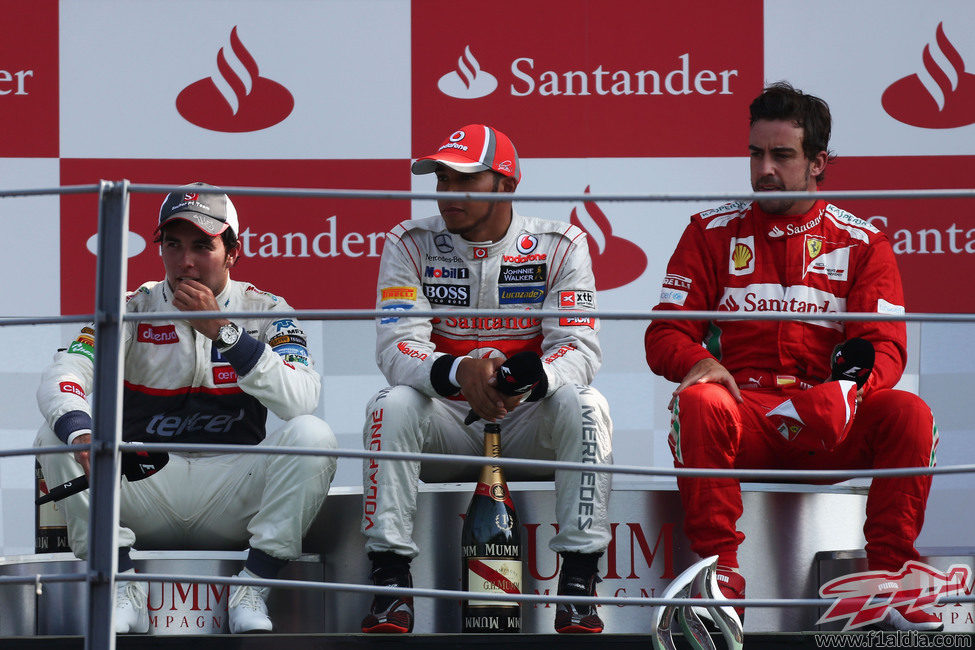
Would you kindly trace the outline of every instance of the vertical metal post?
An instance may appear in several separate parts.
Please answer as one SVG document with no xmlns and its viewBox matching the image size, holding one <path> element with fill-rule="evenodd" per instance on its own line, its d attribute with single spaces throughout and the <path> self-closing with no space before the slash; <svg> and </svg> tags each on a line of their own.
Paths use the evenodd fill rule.
<svg viewBox="0 0 975 650">
<path fill-rule="evenodd" d="M 121 348 L 127 264 L 128 201 L 128 180 L 117 182 L 101 181 L 99 193 L 99 207 L 96 274 L 95 323 L 97 346 L 94 362 L 93 447 L 91 451 L 89 551 L 88 563 L 89 589 L 86 648 L 90 650 L 115 650 L 115 640 L 113 612 L 119 509 L 119 447 L 121 424 L 121 395 L 123 362 Z"/>
</svg>

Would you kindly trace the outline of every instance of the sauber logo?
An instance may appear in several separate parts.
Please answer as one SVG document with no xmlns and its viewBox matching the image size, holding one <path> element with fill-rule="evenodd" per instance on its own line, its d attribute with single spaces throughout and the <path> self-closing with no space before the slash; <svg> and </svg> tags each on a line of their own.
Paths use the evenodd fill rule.
<svg viewBox="0 0 975 650">
<path fill-rule="evenodd" d="M 938 604 L 941 597 L 972 593 L 971 568 L 966 565 L 951 565 L 946 573 L 921 562 L 909 561 L 897 572 L 871 571 L 846 575 L 828 582 L 820 588 L 820 597 L 837 599 L 816 624 L 845 620 L 843 631 L 859 628 L 882 620 L 890 607 L 904 608 L 908 611 L 914 611 Z"/>
<path fill-rule="evenodd" d="M 495 76 L 481 69 L 480 64 L 471 51 L 470 46 L 466 45 L 463 54 L 458 60 L 456 69 L 442 76 L 437 83 L 439 90 L 448 96 L 460 99 L 474 99 L 489 95 L 497 88 L 498 82 Z"/>
<path fill-rule="evenodd" d="M 286 88 L 277 82 L 260 76 L 258 64 L 239 39 L 236 25 L 230 33 L 230 45 L 235 58 L 232 67 L 221 46 L 217 55 L 217 66 L 221 77 L 208 77 L 194 82 L 178 94 L 176 101 L 176 108 L 180 115 L 193 124 L 209 130 L 234 133 L 258 131 L 280 123 L 290 115 L 294 106 L 294 98 Z M 238 70 L 247 73 L 243 78 L 238 74 Z"/>
<path fill-rule="evenodd" d="M 930 44 L 925 45 L 921 57 L 923 70 L 900 79 L 889 86 L 882 95 L 881 102 L 884 109 L 891 117 L 903 123 L 924 128 L 955 128 L 975 123 L 975 75 L 965 71 L 966 63 L 944 32 L 943 23 L 938 23 L 935 36 L 935 57 Z"/>
<path fill-rule="evenodd" d="M 173 324 L 159 326 L 155 326 L 144 323 L 140 323 L 137 328 L 137 341 L 139 342 L 160 345 L 177 343 L 180 340 Z"/>
</svg>

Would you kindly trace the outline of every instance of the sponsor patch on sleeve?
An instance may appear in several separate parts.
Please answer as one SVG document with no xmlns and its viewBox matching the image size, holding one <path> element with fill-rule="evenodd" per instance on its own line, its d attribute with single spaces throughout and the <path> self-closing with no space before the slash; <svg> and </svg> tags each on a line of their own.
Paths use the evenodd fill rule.
<svg viewBox="0 0 975 650">
<path fill-rule="evenodd" d="M 69 382 L 60 382 L 59 387 L 61 392 L 75 395 L 81 398 L 85 398 L 85 393 L 81 386 L 74 382 Z"/>
<path fill-rule="evenodd" d="M 268 343 L 273 349 L 280 345 L 289 344 L 289 343 L 305 347 L 307 346 L 306 339 L 302 336 L 294 334 L 280 334 L 271 338 Z"/>
<path fill-rule="evenodd" d="M 595 319 L 586 317 L 563 317 L 559 319 L 559 326 L 581 326 L 588 327 L 595 330 Z"/>
<path fill-rule="evenodd" d="M 414 305 L 406 303 L 395 303 L 382 306 L 382 311 L 407 311 L 412 309 Z M 388 317 L 385 317 L 380 320 L 380 324 L 389 324 L 398 322 L 399 318 L 398 316 L 392 316 Z"/>
<path fill-rule="evenodd" d="M 71 343 L 67 349 L 67 353 L 75 354 L 79 354 L 86 357 L 93 362 L 94 360 L 94 353 L 93 346 L 88 343 L 76 340 Z"/>
<path fill-rule="evenodd" d="M 380 297 L 381 301 L 392 300 L 403 300 L 416 301 L 417 297 L 417 288 L 409 286 L 392 286 L 380 289 Z"/>
<path fill-rule="evenodd" d="M 905 313 L 905 307 L 900 305 L 896 305 L 880 298 L 877 304 L 877 312 L 883 314 L 895 314 L 899 315 Z"/>
<path fill-rule="evenodd" d="M 687 291 L 669 288 L 665 286 L 661 291 L 659 303 L 673 304 L 680 306 L 684 305 L 688 295 Z"/>
<path fill-rule="evenodd" d="M 571 290 L 567 291 L 560 291 L 558 309 L 583 309 L 590 310 L 595 308 L 595 295 L 593 291 L 583 290 Z"/>
</svg>

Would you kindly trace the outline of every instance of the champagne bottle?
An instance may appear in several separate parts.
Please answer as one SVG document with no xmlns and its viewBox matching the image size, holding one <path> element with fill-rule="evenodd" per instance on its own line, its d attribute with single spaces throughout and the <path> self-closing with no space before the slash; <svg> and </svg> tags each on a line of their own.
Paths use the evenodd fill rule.
<svg viewBox="0 0 975 650">
<path fill-rule="evenodd" d="M 68 544 L 66 520 L 62 509 L 54 501 L 39 506 L 35 504 L 35 553 L 71 552 Z M 46 495 L 48 490 L 39 462 L 35 461 L 35 490 L 38 497 Z"/>
<path fill-rule="evenodd" d="M 465 518 L 462 535 L 462 586 L 466 592 L 521 594 L 522 572 L 520 526 L 501 467 L 497 465 L 484 465 Z M 471 599 L 462 603 L 462 631 L 466 633 L 518 633 L 521 628 L 521 603 Z M 500 426 L 495 423 L 486 423 L 484 427 L 485 455 L 494 458 L 500 457 Z"/>
</svg>

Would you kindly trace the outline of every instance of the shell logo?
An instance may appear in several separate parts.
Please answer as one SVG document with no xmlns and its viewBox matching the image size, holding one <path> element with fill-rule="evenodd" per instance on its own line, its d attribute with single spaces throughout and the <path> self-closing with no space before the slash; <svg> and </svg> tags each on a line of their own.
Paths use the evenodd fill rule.
<svg viewBox="0 0 975 650">
<path fill-rule="evenodd" d="M 745 244 L 741 243 L 737 243 L 734 248 L 732 254 L 732 262 L 736 271 L 741 271 L 749 267 L 753 256 L 752 250 Z"/>
</svg>

